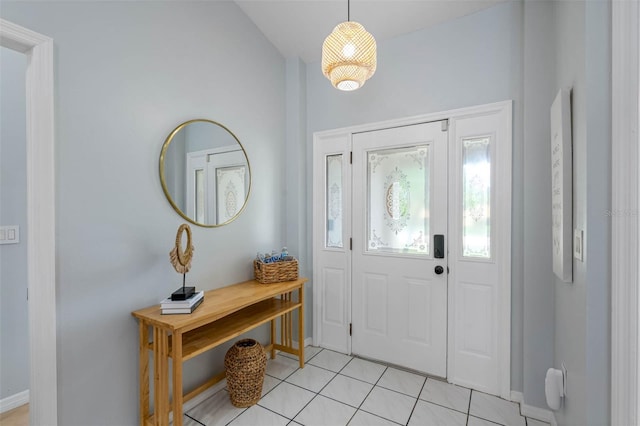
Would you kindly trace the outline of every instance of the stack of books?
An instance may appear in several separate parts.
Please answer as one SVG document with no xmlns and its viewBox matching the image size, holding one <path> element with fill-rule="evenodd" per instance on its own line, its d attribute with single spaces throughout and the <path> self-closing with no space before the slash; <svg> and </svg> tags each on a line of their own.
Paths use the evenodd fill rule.
<svg viewBox="0 0 640 426">
<path fill-rule="evenodd" d="M 190 314 L 201 304 L 204 299 L 204 291 L 200 291 L 195 293 L 186 300 L 171 300 L 171 296 L 161 301 L 161 306 L 162 314 Z"/>
</svg>

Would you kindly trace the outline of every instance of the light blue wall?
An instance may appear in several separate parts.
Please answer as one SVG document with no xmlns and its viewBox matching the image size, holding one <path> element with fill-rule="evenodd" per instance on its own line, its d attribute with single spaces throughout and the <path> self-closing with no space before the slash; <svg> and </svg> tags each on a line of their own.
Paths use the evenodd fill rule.
<svg viewBox="0 0 640 426">
<path fill-rule="evenodd" d="M 286 203 L 285 215 L 286 219 L 285 228 L 287 247 L 290 253 L 298 257 L 301 276 L 312 277 L 311 234 L 307 234 L 308 228 L 307 223 L 308 199 L 307 195 L 311 194 L 311 176 L 307 174 L 310 168 L 312 152 L 306 146 L 307 101 L 306 84 L 305 86 L 307 68 L 303 61 L 298 58 L 288 58 L 286 62 L 286 151 L 285 155 L 286 165 L 283 171 L 285 177 Z M 313 293 L 310 280 L 305 286 L 306 309 L 305 316 L 305 333 L 306 337 L 312 337 L 313 311 Z"/>
<path fill-rule="evenodd" d="M 186 212 L 186 161 L 185 161 L 187 149 L 186 150 L 185 132 L 181 131 L 174 135 L 166 151 L 164 159 L 165 163 L 164 173 L 166 186 L 174 202 L 182 212 Z"/>
<path fill-rule="evenodd" d="M 560 2 L 555 3 L 556 15 L 555 25 L 558 36 L 558 42 L 556 52 L 556 89 L 571 88 L 573 161 L 574 192 L 573 197 L 573 227 L 585 229 L 587 187 L 586 154 L 587 128 L 586 119 L 585 42 L 585 2 Z M 568 369 L 567 394 L 563 406 L 556 416 L 559 424 L 587 424 L 586 401 L 588 392 L 586 377 L 586 288 L 587 271 L 585 263 L 573 260 L 573 283 L 565 283 L 555 279 L 556 323 L 554 367 L 559 368 L 563 361 Z"/>
<path fill-rule="evenodd" d="M 553 84 L 555 74 L 554 57 L 555 36 L 553 24 L 553 1 L 526 0 L 524 6 L 523 105 L 524 109 L 523 128 L 524 161 L 522 166 L 524 179 L 522 187 L 513 191 L 523 191 L 524 205 L 523 227 L 524 233 L 522 259 L 513 259 L 514 262 L 522 262 L 524 266 L 524 281 L 523 298 L 524 302 L 522 335 L 523 343 L 523 390 L 524 402 L 529 405 L 547 408 L 544 392 L 544 382 L 547 369 L 553 365 L 554 323 L 554 280 L 551 251 L 552 245 L 550 115 L 549 110 L 555 96 Z"/>
<path fill-rule="evenodd" d="M 520 5 L 516 2 L 506 2 L 495 7 L 424 30 L 418 31 L 378 43 L 378 65 L 376 73 L 360 90 L 353 92 L 342 92 L 332 88 L 331 84 L 322 74 L 319 62 L 308 64 L 307 71 L 308 108 L 307 112 L 309 137 L 313 132 L 340 127 L 492 102 L 513 99 L 521 83 L 521 77 L 516 71 L 521 53 L 520 38 L 521 22 L 513 17 Z"/>
<path fill-rule="evenodd" d="M 188 281 L 205 290 L 252 278 L 252 261 L 257 250 L 279 249 L 284 243 L 283 217 L 284 211 L 283 179 L 285 126 L 285 60 L 233 2 L 3 2 L 1 17 L 53 38 L 55 49 L 56 180 L 58 424 L 71 426 L 97 424 L 136 425 L 138 416 L 138 328 L 131 311 L 157 303 L 181 284 L 181 277 L 172 269 L 168 258 L 181 220 L 165 199 L 158 176 L 158 158 L 166 135 L 180 123 L 193 118 L 209 118 L 227 125 L 242 142 L 248 154 L 254 178 L 251 197 L 243 214 L 231 224 L 214 230 L 192 226 L 195 255 Z M 185 382 L 187 391 L 221 369 L 226 346 L 186 363 Z M 267 337 L 267 330 L 259 330 L 256 337 Z"/>
<path fill-rule="evenodd" d="M 20 225 L 20 244 L 0 245 L 0 373 L 0 400 L 29 389 L 29 350 L 27 288 L 27 249 L 26 162 L 26 111 L 25 80 L 27 59 L 25 55 L 2 47 L 0 51 L 0 189 L 0 225 Z"/>
<path fill-rule="evenodd" d="M 584 262 L 573 260 L 574 281 L 570 284 L 556 280 L 555 287 L 556 308 L 556 325 L 554 363 L 558 369 L 563 361 L 568 369 L 567 394 L 563 405 L 556 415 L 559 425 L 601 425 L 610 423 L 610 237 L 610 223 L 605 212 L 610 209 L 611 185 L 611 121 L 611 92 L 610 85 L 611 63 L 611 14 L 610 3 L 605 1 L 571 2 L 557 1 L 555 5 L 557 40 L 555 90 L 565 87 L 572 87 L 573 176 L 574 180 L 574 227 L 584 230 Z"/>
</svg>

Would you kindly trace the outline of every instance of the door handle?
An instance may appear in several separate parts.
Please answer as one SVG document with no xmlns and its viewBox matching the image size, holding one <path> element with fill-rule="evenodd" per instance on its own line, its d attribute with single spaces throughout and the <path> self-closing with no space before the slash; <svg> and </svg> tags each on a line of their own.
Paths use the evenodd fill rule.
<svg viewBox="0 0 640 426">
<path fill-rule="evenodd" d="M 441 266 L 439 265 L 435 267 L 435 274 L 439 275 L 443 273 L 444 272 L 444 268 Z"/>
<path fill-rule="evenodd" d="M 440 234 L 435 234 L 434 237 L 434 258 L 440 259 L 445 258 L 444 241 L 444 235 Z"/>
</svg>

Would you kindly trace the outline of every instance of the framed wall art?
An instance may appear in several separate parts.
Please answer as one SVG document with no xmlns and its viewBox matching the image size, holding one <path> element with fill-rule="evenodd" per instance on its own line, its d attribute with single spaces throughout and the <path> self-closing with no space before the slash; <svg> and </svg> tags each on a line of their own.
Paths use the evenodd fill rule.
<svg viewBox="0 0 640 426">
<path fill-rule="evenodd" d="M 560 89 L 551 107 L 550 125 L 551 131 L 552 213 L 553 271 L 563 282 L 572 282 L 572 268 L 573 256 L 572 243 L 573 239 L 572 226 L 573 211 L 572 182 L 572 143 L 571 120 L 570 89 Z"/>
</svg>

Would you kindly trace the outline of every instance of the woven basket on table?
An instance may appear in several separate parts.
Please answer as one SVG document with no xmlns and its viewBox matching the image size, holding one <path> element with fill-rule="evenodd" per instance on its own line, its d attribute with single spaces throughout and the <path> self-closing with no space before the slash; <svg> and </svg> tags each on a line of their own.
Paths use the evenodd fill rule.
<svg viewBox="0 0 640 426">
<path fill-rule="evenodd" d="M 231 403 L 237 407 L 248 407 L 256 404 L 259 400 L 261 396 L 266 367 L 266 355 L 264 350 L 260 343 L 252 339 L 244 339 L 237 342 L 227 351 L 224 362 L 226 370 L 227 387 L 229 392 Z"/>
<path fill-rule="evenodd" d="M 298 261 L 295 259 L 290 260 L 270 263 L 264 263 L 254 259 L 254 274 L 257 281 L 264 284 L 296 280 L 298 277 Z"/>
</svg>

